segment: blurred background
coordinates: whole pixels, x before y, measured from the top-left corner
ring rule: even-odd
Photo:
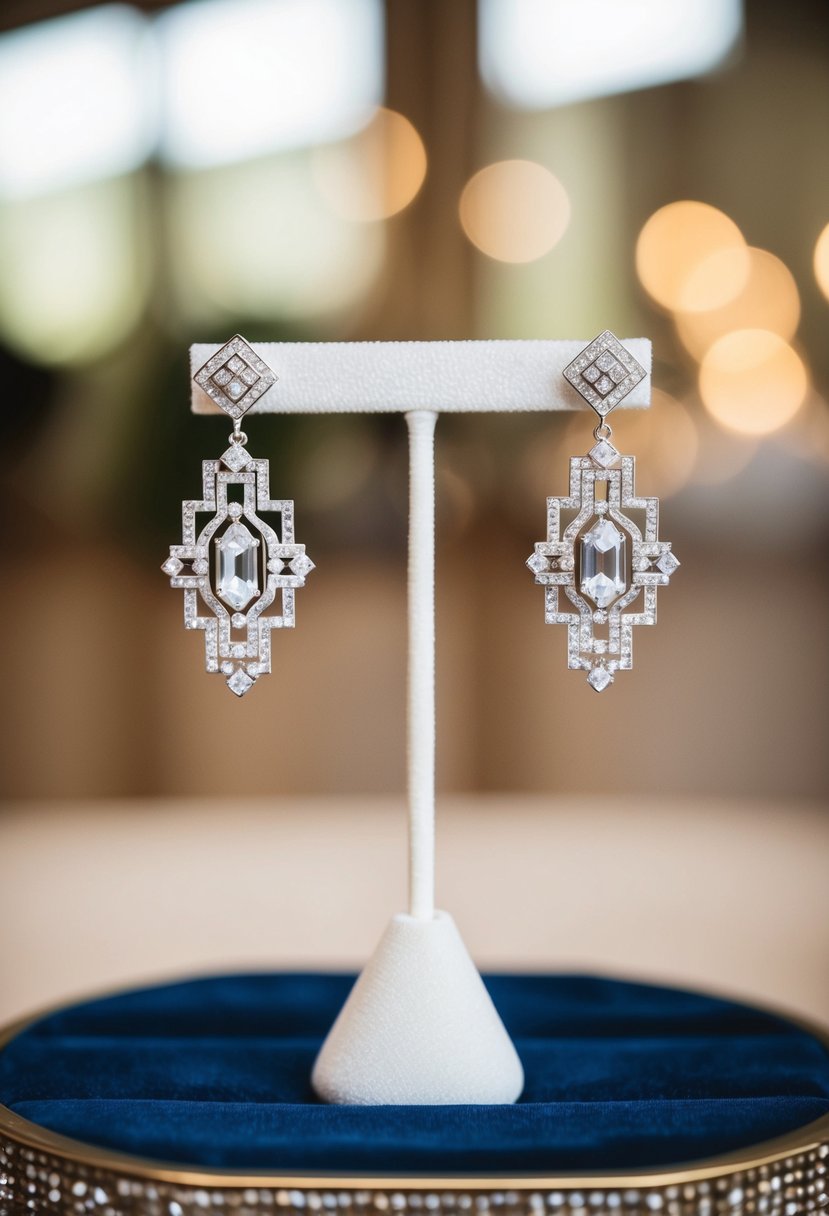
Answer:
[[[227,420],[190,417],[187,346],[243,332],[251,341],[591,337],[604,328],[654,339],[654,408],[615,416],[615,441],[637,456],[639,491],[662,496],[662,528],[684,565],[660,600],[660,624],[637,635],[634,670],[599,697],[567,666],[564,631],[543,625],[543,597],[522,563],[543,533],[545,495],[564,491],[568,457],[592,443],[590,417],[444,417],[438,428],[438,580],[439,786],[444,795],[515,796],[515,806],[620,808],[614,820],[585,827],[635,851],[625,807],[681,808],[700,823],[700,856],[717,852],[710,806],[744,808],[741,830],[729,838],[741,858],[758,849],[760,821],[781,832],[801,814],[803,849],[829,864],[825,833],[829,456],[829,25],[822,0],[456,0],[229,0],[85,5],[65,0],[8,0],[0,14],[0,371],[5,395],[2,489],[7,544],[1,639],[6,690],[0,742],[11,875],[5,898],[70,875],[62,845],[45,871],[35,847],[39,823],[57,824],[87,861],[112,818],[190,800],[286,797],[368,795],[397,807],[404,780],[406,442],[400,418],[259,418],[248,427],[255,453],[271,458],[273,488],[297,501],[298,531],[319,567],[298,600],[298,629],[277,638],[275,673],[240,703],[204,673],[202,639],[182,631],[180,598],[157,568],[180,531],[180,501],[200,486],[200,459],[221,453]],[[812,955],[800,967],[802,1002],[829,1010],[827,967],[815,990]],[[810,895],[800,922],[829,923],[829,905]],[[778,881],[795,892],[807,860],[799,855]],[[31,975],[18,994],[41,994]]]

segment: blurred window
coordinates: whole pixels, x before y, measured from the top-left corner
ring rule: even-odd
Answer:
[[[383,225],[359,223],[339,205],[345,186],[320,181],[320,160],[337,154],[340,173],[380,199],[366,217],[380,220],[414,197],[426,168],[399,189],[401,118],[380,109],[384,87],[383,10],[381,0],[191,0],[149,17],[127,4],[112,4],[41,22],[0,37],[0,336],[27,359],[57,364],[90,362],[125,340],[154,301],[167,324],[192,326],[223,317],[321,319],[354,306],[382,269]],[[155,157],[162,171],[149,174],[143,168]]]
[[[539,109],[646,87],[701,74],[715,68],[736,44],[742,29],[742,0],[516,0],[480,0],[480,35],[479,54],[482,77],[490,91],[503,102],[520,108]]]
[[[0,37],[0,194],[6,197],[26,197],[120,174],[136,167],[149,156],[156,137],[146,78],[150,65],[145,19],[133,8],[112,5],[34,25]]]
[[[241,160],[282,150],[343,139],[365,126],[382,99],[383,81],[382,15],[379,0],[205,0],[176,6],[157,20],[163,69],[165,117],[162,150],[165,159],[182,166],[199,167]]]

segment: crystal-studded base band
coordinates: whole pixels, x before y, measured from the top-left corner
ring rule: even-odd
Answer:
[[[298,1216],[307,1212],[339,1212],[364,1216],[425,1216],[430,1213],[478,1216],[635,1216],[797,1216],[829,1210],[829,1116],[807,1128],[786,1138],[789,1148],[751,1158],[705,1162],[693,1168],[634,1175],[545,1178],[442,1178],[241,1176],[158,1165],[95,1150],[54,1136],[0,1108],[0,1212],[5,1216],[26,1216],[38,1212],[67,1216],[98,1212],[102,1216],[204,1216],[205,1211]]]

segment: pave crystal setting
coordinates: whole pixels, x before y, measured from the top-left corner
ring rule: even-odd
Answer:
[[[239,420],[277,380],[275,373],[256,353],[241,335],[235,335],[195,373],[193,380],[209,397],[235,421]]]
[[[568,626],[568,667],[586,671],[589,685],[599,693],[611,685],[617,672],[632,668],[634,626],[656,624],[658,587],[667,585],[680,564],[669,543],[658,538],[659,499],[636,495],[634,456],[621,455],[611,442],[605,416],[647,373],[608,330],[602,333],[567,367],[564,374],[600,417],[595,446],[584,457],[571,457],[569,495],[547,499],[547,540],[538,542],[526,563],[537,583],[545,587],[545,622]],[[559,602],[562,589],[575,611],[564,610]],[[562,512],[572,517],[562,530]]]
[[[235,419],[235,428],[228,448],[218,460],[204,460],[202,467],[202,499],[182,502],[182,543],[170,546],[170,554],[161,567],[173,588],[184,590],[184,628],[204,632],[206,671],[223,675],[231,692],[242,698],[261,675],[271,672],[271,631],[295,625],[295,594],[315,567],[302,545],[294,541],[294,502],[270,499],[268,461],[254,458],[247,452],[245,436],[240,433],[238,419],[277,379],[273,372],[238,335],[225,345],[196,374],[194,380]],[[263,517],[267,515],[278,515],[278,526]],[[209,516],[202,527],[198,516]]]
[[[591,407],[603,418],[646,377],[646,371],[610,331],[604,331],[585,348],[564,370],[564,376]]]

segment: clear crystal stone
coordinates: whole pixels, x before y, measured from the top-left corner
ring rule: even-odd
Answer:
[[[240,379],[234,379],[226,386],[225,393],[234,400],[236,400],[242,396],[246,391],[246,387]]]
[[[175,577],[183,568],[183,564],[177,557],[171,556],[161,565],[162,571],[171,577]]]
[[[607,375],[603,375],[596,383],[595,386],[596,390],[603,396],[605,396],[615,387],[613,382]],[[228,390],[230,390],[231,385]]]
[[[602,468],[608,468],[615,463],[619,458],[620,454],[613,444],[606,439],[602,439],[592,448],[588,454],[593,461]]]
[[[254,682],[243,668],[238,668],[227,681],[227,685],[234,694],[239,697],[243,696],[252,686]]]
[[[216,371],[212,378],[216,384],[222,387],[228,383],[232,378],[232,374],[225,366]]]
[[[595,364],[590,364],[582,373],[583,378],[592,384],[599,379],[600,375],[599,369],[597,368]]]
[[[230,502],[228,505],[228,513],[232,519],[238,519],[243,513],[243,506],[238,502]]]
[[[586,595],[601,609],[606,608],[626,590],[626,538],[609,519],[604,518],[595,524],[591,530],[582,537],[580,547],[580,591]]]
[[[237,374],[244,370],[247,365],[242,358],[235,354],[227,361],[227,366],[231,372]]]
[[[219,597],[231,607],[237,610],[244,609],[259,592],[259,581],[257,551],[259,542],[245,525],[237,522],[231,525],[217,540],[218,573],[216,590]]]
[[[667,550],[659,559],[656,563],[661,572],[669,577],[681,564],[671,551]]]
[[[589,683],[596,691],[600,692],[613,682],[613,677],[606,667],[598,665],[592,668],[587,678]]]

